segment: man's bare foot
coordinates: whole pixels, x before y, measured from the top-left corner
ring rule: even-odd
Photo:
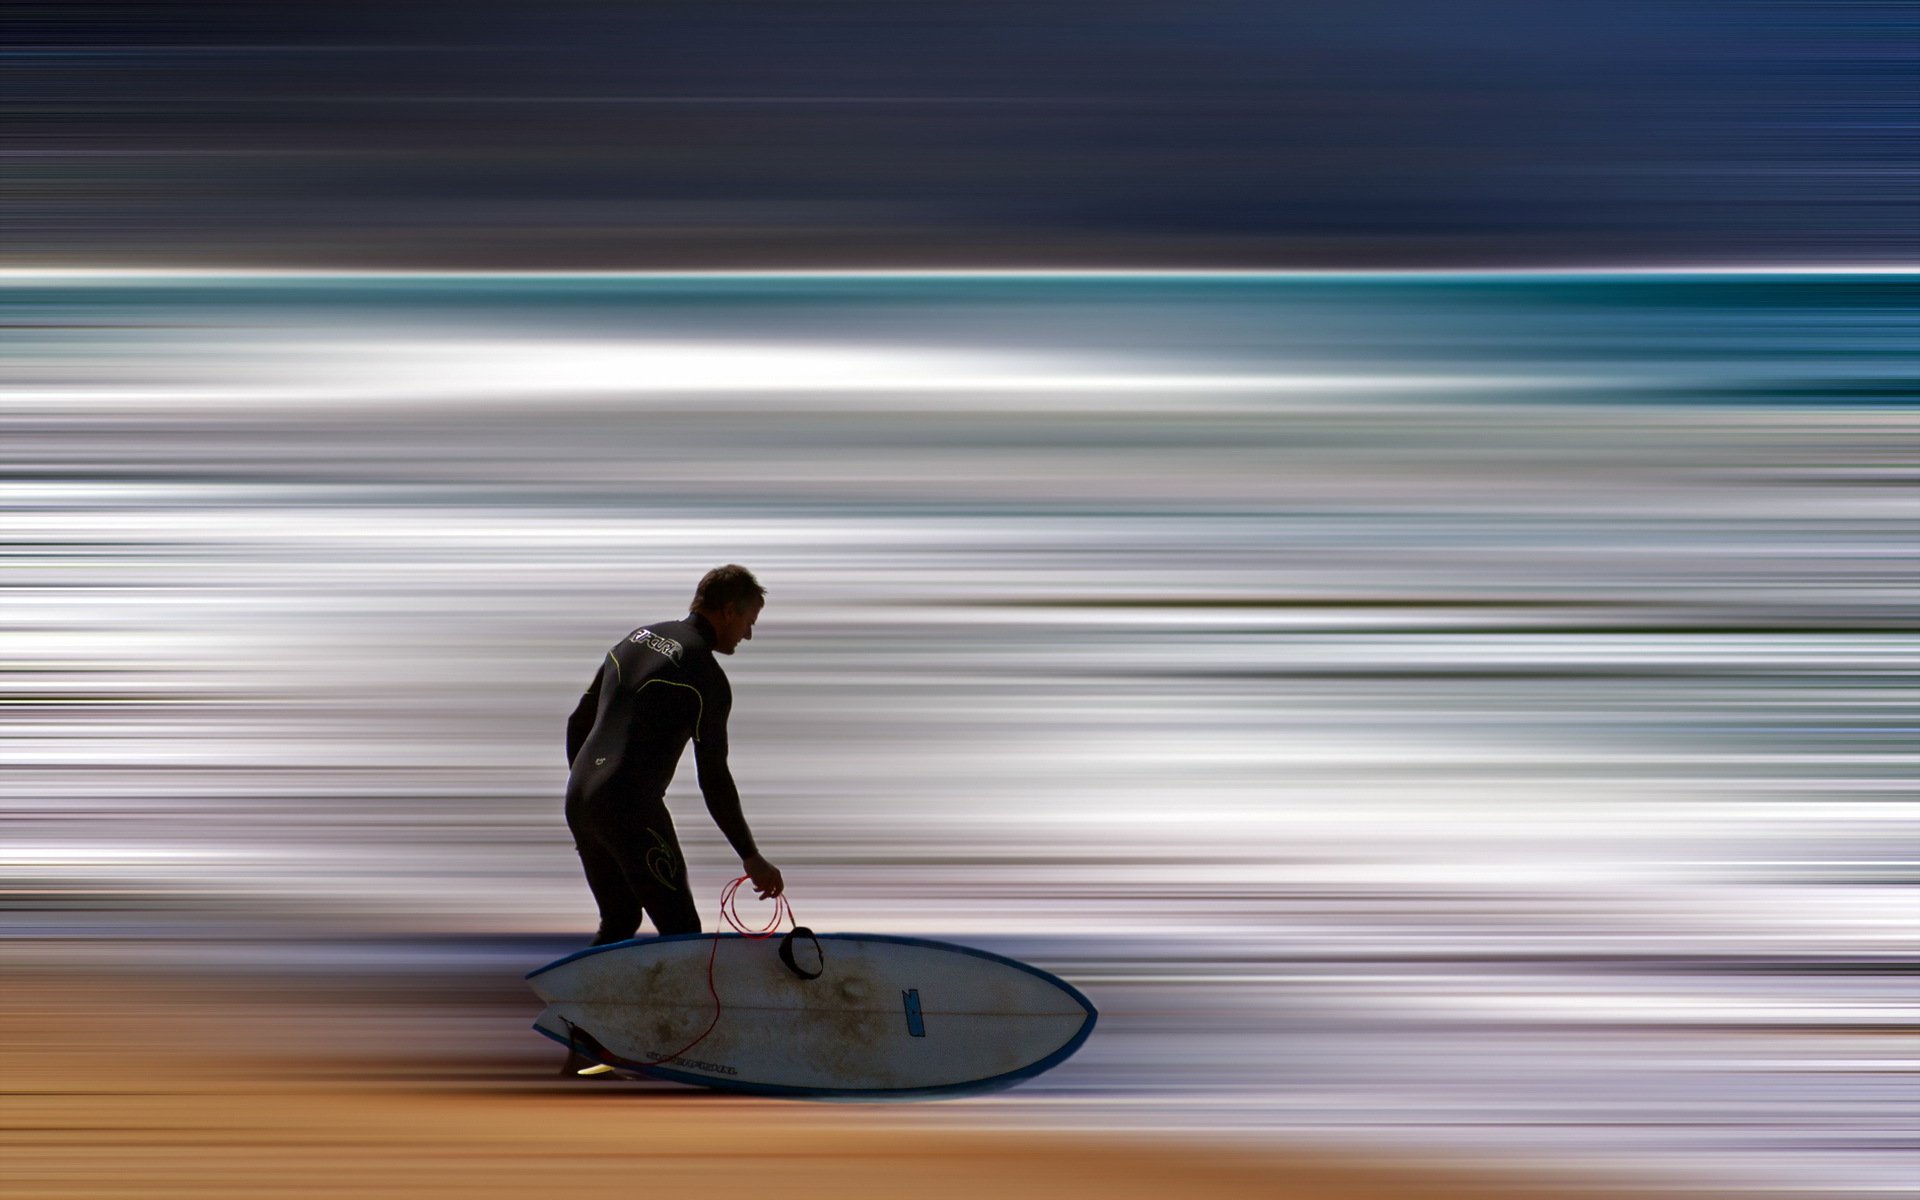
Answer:
[[[615,1069],[580,1055],[570,1053],[556,1074],[565,1077],[603,1078],[611,1075]]]

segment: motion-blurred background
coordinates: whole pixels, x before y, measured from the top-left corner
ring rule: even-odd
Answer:
[[[1487,1156],[1755,1190],[1892,1194],[1920,1177],[1916,794],[1915,369],[1914,6],[1838,3],[503,4],[21,5],[12,9],[0,357],[5,957],[32,975],[302,981],[308,1000],[371,979],[408,1015],[373,1024],[323,1007],[298,1036],[348,1057],[472,1081],[550,1071],[518,974],[584,943],[595,917],[560,815],[564,720],[607,646],[639,623],[680,615],[705,568],[741,561],[772,591],[754,641],[732,660],[734,766],[755,831],[810,926],[948,937],[1023,957],[1081,985],[1105,1013],[1096,1038],[1070,1063],[1005,1097],[937,1106],[967,1119]],[[670,796],[706,907],[735,869],[688,771]]]
[[[7,256],[36,263],[581,268],[689,266],[1385,266],[1910,261],[1920,240],[1912,167],[1915,6],[1882,0],[1383,0],[981,0],[949,4],[892,0],[385,0],[106,3],[67,0],[7,6]]]

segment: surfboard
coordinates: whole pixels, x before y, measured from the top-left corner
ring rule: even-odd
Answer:
[[[754,939],[735,934],[693,934],[639,939],[580,951],[526,976],[545,1005],[533,1029],[606,1065],[666,1080],[756,1094],[823,1097],[911,1097],[978,1092],[1010,1086],[1062,1063],[1088,1039],[1098,1015],[1081,992],[1048,972],[998,954],[929,939],[856,933],[818,934],[819,956],[804,935],[791,946],[792,966],[782,960],[779,939]],[[720,1017],[705,1039],[679,1053],[715,1020],[708,978],[710,958]]]

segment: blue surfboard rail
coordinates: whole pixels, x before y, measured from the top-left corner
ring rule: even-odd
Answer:
[[[924,947],[976,957],[1016,969],[1045,980],[1071,997],[1086,1012],[1086,1019],[1072,1039],[1045,1057],[1016,1071],[972,1081],[928,1087],[885,1089],[808,1088],[737,1081],[706,1075],[697,1075],[657,1065],[641,1065],[614,1058],[614,1062],[582,1054],[606,1065],[659,1079],[738,1093],[804,1099],[882,1100],[948,1097],[1001,1090],[1042,1073],[1071,1057],[1090,1037],[1099,1014],[1084,993],[1056,975],[1010,957],[954,943],[916,937],[848,932],[816,934],[822,942],[834,940],[881,942]],[[738,933],[696,933],[639,938],[582,949],[526,974],[529,980],[565,964],[600,953],[638,946],[688,941],[744,938]],[[534,1031],[579,1053],[569,1040],[534,1024]]]

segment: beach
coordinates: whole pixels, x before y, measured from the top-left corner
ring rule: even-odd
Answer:
[[[954,1104],[815,1104],[728,1096],[691,1088],[629,1080],[569,1080],[553,1073],[559,1056],[530,1034],[525,1057],[460,1062],[440,1050],[370,1056],[356,1031],[390,1019],[422,1025],[434,1006],[427,998],[259,987],[238,994],[176,975],[35,970],[0,994],[0,1144],[9,1197],[399,1196],[773,1196],[802,1200],[885,1194],[935,1198],[1107,1197],[1298,1197],[1316,1200],[1421,1200],[1497,1196],[1576,1200],[1677,1193],[1398,1156],[1373,1158],[1186,1138],[984,1127]]]

